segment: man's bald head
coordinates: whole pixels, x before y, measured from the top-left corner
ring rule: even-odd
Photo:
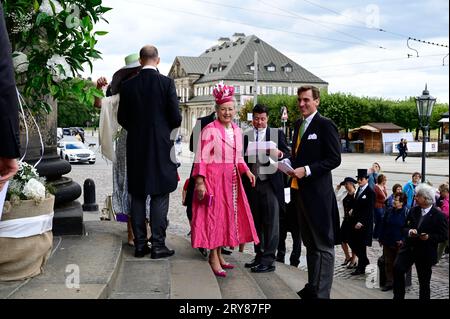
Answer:
[[[140,61],[142,65],[153,65],[155,66],[159,64],[159,58],[158,51],[156,47],[151,45],[145,45],[140,51]]]

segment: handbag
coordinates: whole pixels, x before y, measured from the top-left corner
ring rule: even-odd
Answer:
[[[116,221],[116,215],[113,209],[112,204],[112,197],[113,196],[109,195],[105,198],[104,207],[101,211],[100,220],[104,221],[108,221],[112,220]]]

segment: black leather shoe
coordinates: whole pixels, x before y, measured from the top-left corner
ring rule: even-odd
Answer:
[[[207,249],[203,248],[198,248],[198,251],[203,255],[201,256],[206,257],[208,256],[208,252]]]
[[[299,263],[299,261],[290,261],[290,265],[296,267],[298,267]]]
[[[221,253],[225,255],[231,255],[232,253],[233,252],[225,249],[226,248],[221,248]]]
[[[392,290],[393,288],[393,286],[389,285],[387,286],[385,286],[381,288],[381,291],[385,292],[386,291]]]
[[[144,247],[140,249],[135,249],[135,257],[140,258],[141,258],[150,253],[151,251],[151,249],[147,246],[149,245],[144,245],[146,246],[142,246]]]
[[[259,262],[254,259],[255,260],[253,260],[249,263],[245,263],[245,268],[252,268],[259,265],[261,263]]]
[[[308,284],[306,284],[304,288],[296,293],[302,299],[308,300],[317,299],[317,297],[316,293],[312,290],[310,285]]]
[[[255,265],[252,269],[251,267],[251,272],[260,273],[271,272],[275,271],[275,266],[271,265],[266,265],[260,264],[256,266]]]
[[[279,262],[284,263],[285,261],[285,256],[283,255],[279,255],[276,257],[276,261]]]
[[[358,268],[350,274],[353,276],[360,275],[361,275],[365,274],[365,270],[363,269],[358,269]]]
[[[174,255],[175,251],[169,249],[165,246],[162,247],[152,247],[151,252],[151,258],[154,259],[165,258]]]

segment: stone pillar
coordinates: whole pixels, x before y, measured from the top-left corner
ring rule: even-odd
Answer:
[[[54,208],[53,231],[53,235],[81,235],[83,228],[83,212],[81,204],[75,200],[81,196],[81,186],[68,177],[63,177],[64,174],[68,174],[71,170],[71,166],[67,161],[60,159],[57,153],[57,139],[56,135],[57,127],[57,103],[51,100],[52,110],[50,114],[39,115],[35,117],[41,133],[44,146],[44,153],[41,161],[36,168],[40,176],[46,177],[47,181],[55,187],[55,203]],[[21,156],[26,152],[25,161],[33,165],[39,160],[41,152],[41,145],[37,128],[31,119],[27,117],[28,133],[28,146],[26,149],[26,140],[25,127],[23,121],[20,122],[20,128]]]

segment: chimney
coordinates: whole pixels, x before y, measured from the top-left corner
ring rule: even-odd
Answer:
[[[218,39],[217,45],[220,46],[224,44],[225,42],[229,42],[230,40],[230,38],[226,37],[222,37]]]
[[[240,38],[244,38],[245,36],[245,34],[243,33],[234,33],[232,37],[232,41],[235,42],[239,40]]]

